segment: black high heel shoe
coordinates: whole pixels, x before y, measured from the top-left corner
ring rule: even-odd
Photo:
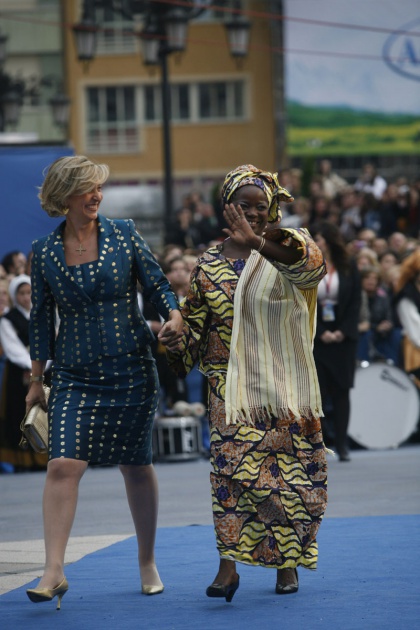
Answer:
[[[239,583],[240,579],[238,574],[237,580],[231,584],[227,585],[220,584],[216,583],[211,584],[206,590],[206,596],[213,598],[219,598],[224,597],[227,602],[231,602],[236,591],[239,587]]]
[[[293,569],[295,574],[295,581],[291,583],[287,584],[282,584],[281,582],[277,582],[276,585],[275,592],[278,594],[292,594],[297,592],[299,587],[299,585],[297,569],[295,569],[297,568]]]

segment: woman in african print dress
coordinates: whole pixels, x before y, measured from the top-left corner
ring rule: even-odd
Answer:
[[[184,376],[198,360],[199,368],[208,378],[212,473],[211,478],[213,514],[220,564],[217,576],[206,592],[209,597],[224,597],[230,602],[239,584],[235,561],[277,569],[276,592],[281,595],[298,591],[297,566],[315,570],[317,563],[316,535],[326,507],[327,464],[320,423],[321,401],[312,349],[318,283],[326,273],[322,254],[305,229],[280,229],[280,201],[294,201],[289,193],[280,186],[275,175],[245,164],[227,175],[222,191],[228,239],[201,255],[192,273],[190,289],[183,304],[184,331],[179,350],[168,352],[169,363],[176,373]]]

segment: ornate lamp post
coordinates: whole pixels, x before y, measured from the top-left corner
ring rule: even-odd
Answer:
[[[5,72],[1,66],[4,62],[6,58],[6,48],[7,36],[0,33],[0,132],[3,132],[7,126],[16,126],[19,121],[21,108],[24,98],[29,96],[35,99],[39,96],[39,91],[41,87],[46,86],[50,87],[57,85],[57,92],[55,96],[50,99],[49,103],[51,107],[54,123],[60,127],[64,127],[68,124],[69,114],[70,100],[62,93],[61,82],[57,77],[51,76],[40,78],[36,77],[27,79],[18,78],[14,78]]]
[[[192,0],[187,7],[184,2],[177,6],[175,2],[159,0],[129,0],[122,2],[115,0],[84,0],[81,22],[73,26],[79,59],[86,62],[93,60],[95,53],[98,27],[95,22],[95,8],[113,7],[114,12],[119,13],[126,19],[133,20],[135,16],[141,16],[143,20],[143,28],[139,35],[142,44],[143,62],[147,65],[160,65],[161,71],[162,122],[164,173],[165,218],[167,227],[172,219],[173,208],[170,118],[170,89],[167,58],[172,53],[185,51],[187,44],[188,23],[204,12],[201,0]],[[230,4],[234,10],[232,18],[225,23],[231,55],[235,57],[243,57],[247,54],[250,28],[249,21],[240,16],[241,0],[231,0]]]

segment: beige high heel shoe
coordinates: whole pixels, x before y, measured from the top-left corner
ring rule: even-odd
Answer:
[[[153,595],[161,593],[165,590],[163,585],[159,586],[147,585],[142,585],[141,592],[146,595]]]
[[[59,585],[52,589],[45,588],[27,589],[26,593],[31,601],[35,603],[39,603],[52,600],[56,596],[58,597],[57,608],[55,609],[60,610],[61,606],[61,600],[64,595],[68,589],[68,583],[65,577]]]

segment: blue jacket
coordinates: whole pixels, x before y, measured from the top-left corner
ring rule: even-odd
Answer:
[[[141,285],[144,298],[152,303],[163,318],[167,319],[171,310],[178,308],[177,300],[171,289],[168,281],[146,243],[137,232],[133,220],[110,220],[98,215],[99,238],[98,245],[99,257],[94,290],[89,296],[77,283],[66,265],[62,235],[65,222],[50,234],[33,242],[32,275],[32,305],[30,327],[30,353],[33,360],[45,361],[51,359],[61,365],[68,366],[92,363],[100,355],[115,356],[133,352],[149,344],[154,338],[139,309],[137,295],[137,280]],[[59,318],[59,330],[56,336],[56,313]]]

